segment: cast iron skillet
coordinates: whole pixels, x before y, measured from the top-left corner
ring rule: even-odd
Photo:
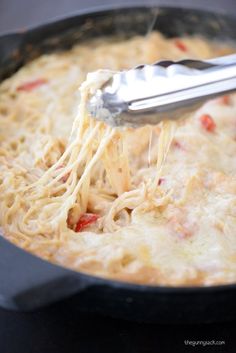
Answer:
[[[33,310],[70,296],[74,295],[74,303],[84,309],[126,319],[160,323],[181,322],[189,323],[208,322],[235,319],[236,315],[236,284],[208,287],[181,287],[177,288],[167,287],[138,285],[103,279],[69,270],[45,261],[22,250],[0,237],[0,306],[10,309],[19,310]],[[80,14],[76,16],[64,19],[32,29],[23,33],[14,33],[0,37],[0,80],[9,76],[25,63],[42,53],[69,48],[75,43],[93,37],[116,35],[129,36],[136,34],[145,34],[152,28],[160,31],[167,36],[177,36],[199,34],[215,40],[236,40],[236,19],[225,15],[190,9],[137,7],[117,9],[118,8]]]

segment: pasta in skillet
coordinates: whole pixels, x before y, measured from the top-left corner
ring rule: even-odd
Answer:
[[[207,58],[232,52],[230,47],[208,42],[201,38],[166,39],[160,33],[154,32],[145,37],[136,37],[116,41],[98,40],[76,46],[66,52],[44,55],[26,65],[0,85],[0,224],[3,235],[17,245],[43,258],[70,268],[105,277],[140,283],[174,285],[209,285],[236,281],[236,172],[236,99],[234,95],[226,96],[208,102],[187,119],[139,128],[113,128],[91,118],[85,106],[93,88],[106,78],[107,72],[99,71],[88,75],[86,80],[87,73],[102,69],[119,70],[132,67],[142,62],[151,63],[160,59],[179,59],[184,57]]]

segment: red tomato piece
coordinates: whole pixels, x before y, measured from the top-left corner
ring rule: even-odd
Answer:
[[[212,117],[208,114],[203,114],[200,118],[201,124],[203,128],[209,132],[213,132],[215,130],[216,126],[216,125]]]
[[[174,140],[172,144],[174,148],[181,150],[183,150],[184,152],[185,148],[179,141],[175,140]]]
[[[158,182],[158,186],[160,186],[165,180],[165,178],[159,178]]]
[[[174,42],[177,48],[182,51],[185,52],[187,51],[187,47],[181,40],[177,39],[176,38],[175,42]]]
[[[219,98],[219,103],[221,103],[223,105],[230,105],[231,101],[230,103],[230,96],[228,95],[226,95]]]
[[[86,213],[80,216],[79,221],[78,221],[75,228],[75,232],[79,232],[91,224],[96,222],[99,217],[99,215],[90,213]]]
[[[33,90],[38,87],[42,86],[42,85],[47,83],[48,81],[45,79],[37,79],[33,81],[26,82],[17,87],[17,91],[22,91],[29,92]]]
[[[67,173],[63,176],[62,177],[60,180],[64,183],[67,181],[70,175],[70,172]],[[64,165],[59,165],[56,169],[57,170],[65,168],[64,167]]]
[[[70,173],[68,173],[64,175],[61,179],[61,180],[64,184],[68,179],[70,175]]]

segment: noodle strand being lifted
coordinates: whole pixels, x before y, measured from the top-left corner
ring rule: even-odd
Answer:
[[[113,129],[103,123],[95,121],[88,115],[86,108],[89,92],[102,78],[103,72],[95,73],[92,81],[90,73],[89,80],[84,82],[81,88],[81,100],[76,118],[73,124],[70,142],[65,151],[56,163],[50,168],[33,184],[18,190],[18,196],[5,214],[4,224],[17,213],[17,219],[14,229],[15,234],[23,237],[41,234],[45,237],[45,224],[47,224],[47,237],[56,232],[60,233],[66,230],[68,226],[68,213],[76,209],[77,220],[83,214],[87,212],[89,195],[92,195],[92,185],[99,191],[99,187],[90,179],[96,164],[101,163],[97,168],[102,169],[105,184],[101,186],[108,196],[113,195],[117,196],[109,213],[103,220],[103,227],[109,231],[114,231],[114,227],[111,226],[117,214],[128,207],[133,210],[144,201],[140,187],[136,188],[131,185],[128,153],[123,136],[125,132],[118,129]],[[155,193],[158,178],[173,136],[171,132],[173,123],[167,122],[162,126],[157,153],[157,171],[153,187],[148,189]],[[130,195],[136,195],[135,200],[130,201]],[[24,206],[19,207],[19,199]],[[35,211],[40,210],[40,215]],[[64,181],[63,178],[68,175]]]

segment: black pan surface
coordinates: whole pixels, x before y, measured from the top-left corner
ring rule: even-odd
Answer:
[[[27,311],[36,309],[66,297],[74,295],[73,301],[77,307],[87,310],[127,319],[149,322],[170,323],[192,323],[209,322],[236,319],[236,284],[208,287],[180,287],[176,288],[168,287],[137,285],[103,279],[75,272],[47,262],[20,249],[0,237],[0,306],[10,309]],[[25,63],[43,53],[58,50],[67,49],[77,42],[96,37],[113,35],[126,36],[131,36],[135,34],[145,34],[152,29],[158,30],[170,37],[176,36],[200,34],[213,40],[224,40],[231,41],[236,39],[236,31],[235,18],[226,15],[197,10],[174,8],[129,7],[120,9],[116,8],[88,13],[81,13],[76,16],[64,19],[29,30],[23,33],[14,33],[0,37],[0,81],[9,76]]]

